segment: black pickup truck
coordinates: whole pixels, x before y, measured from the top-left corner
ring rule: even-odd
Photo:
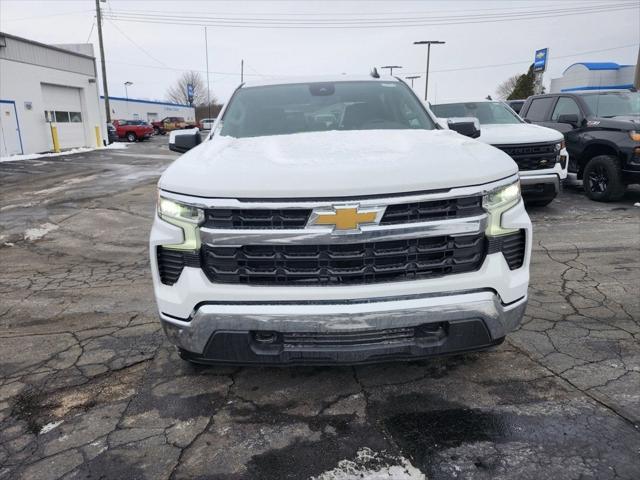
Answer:
[[[556,129],[564,134],[567,150],[569,154],[568,179],[582,180],[586,194],[590,199],[598,201],[615,201],[623,196],[627,185],[640,183],[640,93],[629,91],[586,91],[580,92],[546,94],[529,97],[520,112],[520,116],[529,122]]]

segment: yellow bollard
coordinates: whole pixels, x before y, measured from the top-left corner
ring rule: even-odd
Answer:
[[[50,124],[51,131],[53,143],[53,148],[54,152],[58,153],[61,151],[59,141],[58,135],[57,126],[53,124]]]
[[[101,136],[100,128],[99,126],[95,126],[95,130],[96,142],[98,148],[102,147],[103,145],[103,144]]]

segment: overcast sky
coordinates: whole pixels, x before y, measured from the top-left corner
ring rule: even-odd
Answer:
[[[239,83],[240,60],[244,58],[246,80],[275,76],[369,73],[371,67],[392,64],[405,67],[393,73],[398,75],[421,74],[415,85],[417,92],[423,92],[426,47],[412,45],[415,40],[444,40],[446,44],[432,48],[429,101],[480,97],[494,93],[497,85],[510,76],[526,71],[537,48],[550,47],[549,67],[545,77],[545,86],[553,78],[560,76],[566,67],[578,61],[610,61],[635,65],[640,41],[640,2],[627,0],[561,1],[270,1],[109,0],[102,4],[104,12],[122,16],[128,12],[146,12],[148,18],[165,18],[167,14],[192,18],[233,17],[259,25],[265,19],[285,22],[281,26],[292,27],[292,20],[333,26],[345,21],[353,22],[426,18],[425,22],[469,22],[454,25],[380,26],[373,28],[270,28],[208,26],[210,86],[217,99],[226,100]],[[124,96],[124,81],[134,82],[128,91],[131,98],[164,99],[166,90],[184,70],[205,70],[204,26],[148,23],[108,19],[103,23],[109,87],[111,96]],[[0,31],[46,43],[93,43],[98,54],[94,0],[0,0]],[[633,7],[623,9],[552,17],[478,23],[477,15],[523,15],[546,10],[586,8],[602,5],[611,6],[623,4]],[[201,21],[212,25],[214,20]]]

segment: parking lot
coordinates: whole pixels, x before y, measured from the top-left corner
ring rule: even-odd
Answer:
[[[0,202],[0,326],[0,479],[300,479],[386,478],[640,479],[640,207],[640,188],[631,188],[620,203],[592,203],[578,189],[567,189],[550,206],[531,210],[535,237],[529,305],[523,326],[494,351],[417,362],[351,367],[266,368],[192,367],[181,360],[165,339],[157,319],[148,263],[147,239],[155,208],[155,184],[161,171],[177,156],[166,148],[167,137],[153,137],[150,142],[132,144],[127,148],[0,164],[2,191]]]

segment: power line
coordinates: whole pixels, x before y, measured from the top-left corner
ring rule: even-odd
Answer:
[[[167,15],[163,14],[139,13],[115,10],[108,14],[109,18],[113,20],[133,22],[181,25],[209,25],[221,27],[241,28],[386,28],[416,26],[439,25],[443,26],[476,23],[491,23],[508,21],[529,20],[572,15],[580,15],[634,9],[638,8],[638,4],[628,2],[603,5],[585,6],[557,9],[534,10],[515,13],[477,14],[435,17],[390,18],[368,19],[317,19],[313,20],[299,19],[259,18],[239,18],[184,15],[177,14]]]
[[[122,30],[121,30],[113,20],[109,19],[111,24],[127,39],[135,46],[141,51],[147,55],[150,58],[160,64],[164,66],[168,66],[165,63],[159,60],[148,52],[148,51],[141,46],[130,37]],[[108,18],[104,13],[103,16],[107,17]]]

